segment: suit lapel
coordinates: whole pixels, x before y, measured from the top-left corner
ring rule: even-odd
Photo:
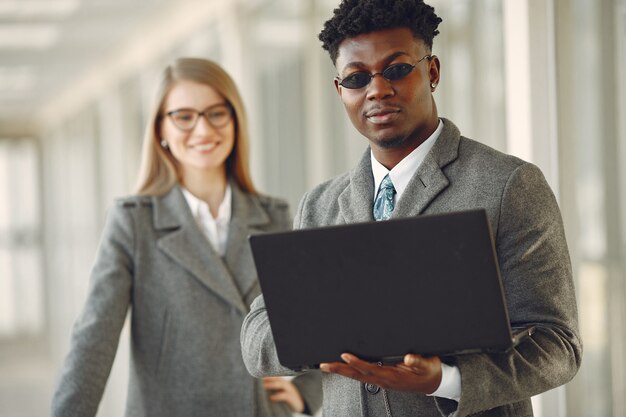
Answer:
[[[341,213],[347,223],[374,221],[372,210],[373,204],[374,180],[371,166],[370,149],[368,148],[358,164],[350,173],[350,180],[349,184],[343,192],[338,196],[338,202]]]
[[[226,265],[235,278],[242,297],[245,298],[248,293],[257,281],[256,271],[251,254],[249,254],[248,236],[260,231],[259,227],[266,225],[270,223],[270,219],[266,211],[255,196],[245,193],[231,180],[232,196],[233,200],[231,221],[229,227],[229,233],[225,258]]]
[[[444,126],[439,138],[410,181],[401,199],[397,203],[391,218],[397,218],[415,216],[421,214],[434,198],[449,185],[449,180],[441,169],[457,158],[460,139],[459,131],[453,123],[442,117]],[[338,201],[341,213],[347,223],[374,221],[372,212],[374,189],[374,182],[371,165],[370,149],[368,148],[358,164],[350,173],[350,183],[340,195]]]
[[[220,257],[213,249],[211,245],[196,224],[189,208],[179,187],[175,186],[166,196],[153,198],[153,203],[155,210],[155,228],[166,233],[157,242],[157,247],[190,273],[207,288],[245,313],[247,309],[231,276]]]
[[[450,183],[442,169],[458,157],[458,149],[460,141],[460,134],[456,126],[448,120],[442,118],[444,125],[440,136],[410,181],[401,198],[397,203],[391,217],[396,218],[416,216],[422,213],[428,206]]]

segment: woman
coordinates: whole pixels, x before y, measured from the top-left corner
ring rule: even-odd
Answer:
[[[261,382],[248,375],[242,360],[239,336],[241,324],[251,302],[260,292],[247,239],[248,234],[285,230],[290,227],[288,208],[284,201],[256,194],[248,169],[248,134],[243,104],[232,79],[215,63],[200,59],[185,58],[178,60],[166,69],[145,135],[137,195],[117,201],[109,214],[93,271],[87,303],[73,330],[72,343],[53,402],[53,416],[95,416],[110,371],[127,310],[132,307],[130,374],[126,416],[284,416],[292,411],[313,413],[321,403],[321,387],[317,373],[307,374],[290,381],[274,378]]]

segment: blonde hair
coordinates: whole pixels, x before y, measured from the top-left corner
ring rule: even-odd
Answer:
[[[136,193],[142,195],[163,195],[181,181],[181,171],[178,163],[170,151],[161,147],[160,126],[163,117],[162,113],[165,99],[175,83],[182,80],[192,81],[210,86],[223,96],[233,109],[235,128],[235,141],[233,149],[226,161],[226,167],[227,175],[233,178],[241,189],[247,192],[256,193],[249,171],[249,139],[246,115],[242,99],[232,78],[216,63],[205,59],[195,58],[179,58],[164,70],[143,139],[141,165],[136,188]]]

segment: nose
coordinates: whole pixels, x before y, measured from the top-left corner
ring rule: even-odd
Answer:
[[[395,92],[390,81],[386,79],[380,73],[376,73],[372,78],[370,82],[367,87],[367,99],[372,100],[380,100],[394,95]]]
[[[202,113],[199,117],[195,127],[194,126],[193,132],[197,134],[203,135],[215,132],[216,130],[208,121],[207,117],[203,114]]]

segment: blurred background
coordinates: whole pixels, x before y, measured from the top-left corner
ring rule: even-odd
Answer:
[[[251,119],[253,177],[262,192],[283,196],[295,207],[306,189],[354,166],[368,143],[351,126],[332,85],[335,71],[316,37],[339,0],[0,0],[0,417],[46,416],[60,364],[68,350],[71,326],[83,304],[91,268],[107,209],[115,198],[131,193],[138,169],[141,140],[148,107],[156,88],[157,75],[167,63],[180,56],[208,57],[221,63],[238,82]],[[562,210],[574,268],[585,351],[582,369],[570,384],[532,399],[537,417],[626,417],[626,4],[626,0],[430,0],[443,20],[433,46],[442,63],[442,81],[435,94],[441,116],[451,118],[465,135],[538,164],[556,193]],[[126,327],[98,416],[123,415],[128,361],[128,331]]]

